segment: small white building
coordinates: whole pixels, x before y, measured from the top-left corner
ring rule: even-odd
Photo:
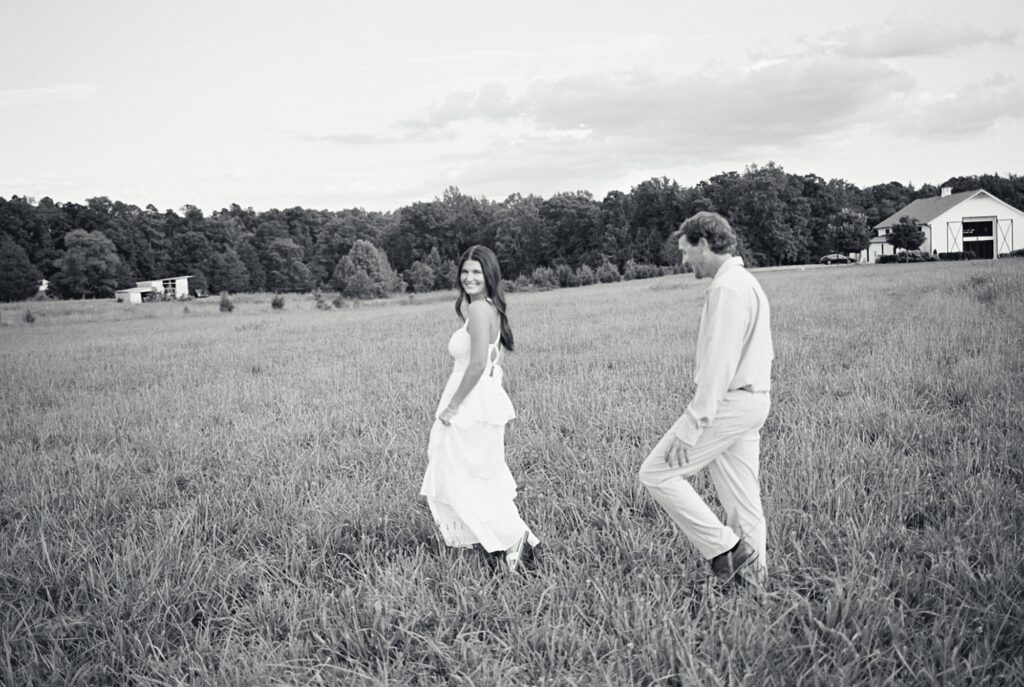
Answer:
[[[879,255],[896,253],[896,248],[887,242],[887,237],[902,217],[909,216],[918,222],[926,238],[919,250],[932,253],[971,251],[979,258],[993,259],[1024,247],[1024,212],[1007,204],[983,189],[953,193],[949,187],[943,187],[940,196],[915,200],[874,227],[876,234],[871,240],[867,250],[861,252],[860,261],[874,262]]]
[[[188,281],[192,275],[186,275],[161,279],[137,282],[137,286],[116,291],[114,296],[118,302],[125,302],[135,304],[142,303],[150,295],[154,294],[168,298],[183,299],[189,297],[189,290]]]

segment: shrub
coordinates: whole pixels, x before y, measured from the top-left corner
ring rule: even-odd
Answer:
[[[235,307],[232,300],[227,292],[223,292],[220,297],[219,308],[220,312],[228,313],[233,312]]]
[[[1018,249],[1011,251],[1008,255],[1011,257],[1024,257],[1024,248],[1020,248],[1022,249]]]
[[[434,269],[429,265],[420,261],[415,261],[405,272],[405,279],[414,293],[420,293],[429,291],[433,289],[435,283],[436,277]]]
[[[575,272],[567,265],[563,263],[556,266],[555,272],[558,282],[561,287],[569,287],[574,286],[577,284]]]
[[[516,290],[516,283],[510,280],[506,279],[501,280],[503,291],[507,293],[512,292]]]
[[[596,275],[597,280],[602,283],[617,282],[621,280],[621,275],[617,267],[612,263],[606,260],[597,270]]]
[[[623,273],[623,279],[630,280],[651,278],[661,276],[662,272],[658,266],[644,263],[637,263],[630,259],[626,264]]]
[[[23,318],[26,323],[30,324],[34,323],[36,319],[34,315],[30,309],[26,309]]]
[[[531,273],[530,280],[535,287],[542,290],[559,288],[559,281],[555,273],[551,268],[545,267],[538,267]]]
[[[942,252],[938,254],[939,260],[947,261],[950,260],[968,260],[975,259],[977,255],[972,251],[959,251],[955,252]]]
[[[525,275],[519,275],[514,282],[514,287],[513,291],[530,291],[534,290],[534,286],[529,277]]]
[[[893,254],[885,254],[883,255],[879,255],[876,259],[876,264],[882,264],[893,263],[897,262],[897,256]]]
[[[276,310],[280,310],[284,308],[285,304],[285,300],[283,295],[278,293],[274,295],[271,301],[271,305],[272,309]]]
[[[334,306],[327,299],[319,288],[313,290],[313,295],[317,309],[322,310],[331,310]]]
[[[581,286],[593,284],[596,280],[596,276],[592,268],[588,265],[584,264],[579,267],[576,272],[576,283]]]

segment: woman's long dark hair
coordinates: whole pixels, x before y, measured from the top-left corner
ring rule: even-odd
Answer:
[[[466,321],[461,309],[463,303],[467,296],[461,284],[461,274],[464,263],[469,260],[474,260],[480,263],[485,281],[485,286],[488,297],[495,307],[500,317],[500,343],[508,351],[514,351],[514,339],[506,312],[506,306],[499,263],[493,251],[485,246],[477,244],[472,246],[463,253],[459,260],[457,272],[458,286],[458,296],[455,302],[455,310],[461,321]]]

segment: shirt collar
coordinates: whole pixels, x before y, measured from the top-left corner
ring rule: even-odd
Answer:
[[[744,267],[744,262],[741,256],[732,256],[724,262],[716,273],[709,288],[721,279],[724,274],[736,267]]]

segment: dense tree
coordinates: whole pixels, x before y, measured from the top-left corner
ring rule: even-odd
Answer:
[[[635,273],[644,265],[677,265],[679,254],[670,236],[684,218],[700,210],[714,210],[726,215],[738,232],[740,254],[751,264],[790,264],[816,260],[822,255],[862,243],[862,223],[848,213],[861,214],[868,228],[897,212],[913,199],[938,195],[938,186],[889,182],[861,189],[842,179],[826,180],[812,174],[794,175],[771,163],[716,175],[688,189],[665,177],[645,180],[626,193],[611,190],[600,203],[585,192],[557,194],[549,198],[512,194],[499,203],[468,196],[455,187],[446,188],[440,197],[385,213],[353,209],[334,211],[293,208],[258,212],[234,204],[207,216],[196,206],[184,205],[176,211],[147,206],[143,209],[100,195],[80,204],[17,197],[0,198],[0,233],[15,243],[44,277],[52,279],[59,274],[71,293],[96,295],[111,290],[101,279],[97,289],[87,285],[80,246],[69,252],[68,243],[80,242],[81,232],[107,237],[119,261],[111,278],[116,285],[186,273],[206,278],[214,291],[299,290],[332,284],[340,263],[360,240],[379,248],[399,272],[417,275],[415,288],[421,287],[426,270],[409,271],[416,262],[431,268],[434,288],[451,288],[457,257],[473,242],[493,247],[507,280],[534,274],[538,268],[554,268],[560,283],[578,282],[583,265],[593,271],[607,261],[621,272],[632,259]],[[983,188],[1015,207],[1024,207],[1024,176],[987,175],[952,177],[939,186],[951,186],[954,192]]]
[[[417,260],[405,273],[405,280],[413,292],[420,293],[432,290],[434,288],[435,276],[434,270],[428,265]]]
[[[630,217],[633,213],[631,197],[619,191],[609,191],[601,204],[601,224],[603,229],[600,250],[603,257],[612,261],[621,267],[633,257],[633,246]]]
[[[432,288],[441,290],[455,287],[456,277],[457,265],[455,260],[446,260],[442,258],[436,246],[434,246],[422,261],[425,266],[429,267],[434,279]]]
[[[336,213],[325,221],[316,234],[316,247],[314,253],[314,260],[311,268],[320,283],[325,283],[330,280],[332,273],[340,259],[350,251],[356,240],[364,240],[377,244],[380,240],[382,225],[379,216],[357,209]]]
[[[349,254],[341,259],[333,275],[333,285],[345,295],[362,298],[379,298],[404,289],[404,284],[390,264],[386,253],[367,241],[357,240]]]
[[[540,213],[544,200],[538,196],[530,195],[524,197],[519,194],[512,194],[496,208],[493,222],[495,229],[494,250],[501,265],[504,277],[510,279],[531,272],[537,266],[544,263],[545,257],[552,252],[551,239],[541,218]]]
[[[305,292],[311,290],[316,283],[312,273],[303,261],[303,249],[292,238],[274,238],[265,252],[267,269],[266,288],[275,292]]]
[[[897,223],[892,228],[886,239],[888,243],[898,250],[914,250],[918,249],[925,239],[925,233],[921,230],[918,222],[910,216],[902,216]]]
[[[216,252],[210,257],[209,292],[213,293],[246,291],[250,289],[250,274],[246,266],[234,249],[229,247],[221,251]]]
[[[630,193],[630,204],[631,214],[629,220],[631,235],[630,241],[631,249],[627,259],[631,258],[640,263],[653,263],[659,260],[662,245],[667,237],[675,231],[683,220],[691,214],[692,198],[688,197],[675,181],[662,177],[644,181],[633,188]],[[620,266],[624,265],[625,261],[621,261]]]
[[[396,270],[404,271],[416,260],[424,258],[434,248],[444,251],[443,255],[444,259],[455,259],[459,254],[458,247],[445,240],[445,220],[443,210],[438,202],[418,202],[399,210],[396,222],[387,228],[381,240],[383,247]]]
[[[862,251],[868,247],[872,234],[867,225],[866,215],[848,208],[844,208],[832,216],[827,225],[821,253],[837,253],[848,254]]]
[[[245,267],[249,275],[249,282],[247,290],[254,291],[260,291],[266,289],[266,273],[257,251],[253,244],[250,235],[243,238],[237,250],[238,256]]]
[[[601,260],[601,245],[602,231],[600,206],[593,198],[589,192],[581,191],[573,193],[557,193],[541,205],[540,217],[546,230],[550,237],[550,253],[541,256],[541,264],[547,265],[561,263],[567,264],[574,268],[583,263],[592,264]]]
[[[1012,174],[1005,176],[997,174],[983,174],[977,175],[951,177],[938,186],[943,187],[950,187],[953,193],[984,189],[1015,208],[1024,210],[1024,176]]]
[[[894,181],[883,184],[875,185],[867,188],[863,191],[865,207],[865,212],[869,226],[873,227],[903,208],[912,200],[912,189]]]
[[[68,233],[64,240],[66,248],[63,254],[56,262],[58,270],[51,280],[51,286],[64,297],[72,298],[85,297],[110,297],[119,286],[127,286],[123,277],[123,265],[112,242],[101,231],[89,232],[79,229]]]
[[[0,300],[7,301],[23,300],[38,292],[42,273],[33,265],[24,249],[10,237],[6,235],[0,235]]]

